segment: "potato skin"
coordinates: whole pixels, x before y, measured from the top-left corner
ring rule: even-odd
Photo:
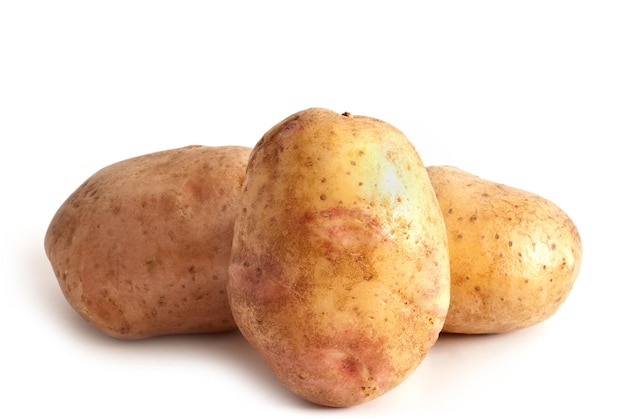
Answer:
[[[338,407],[355,405],[375,398],[393,388],[418,366],[439,335],[449,304],[449,266],[445,228],[438,204],[419,155],[403,134],[392,126],[374,118],[339,114],[326,109],[312,108],[297,113],[280,122],[266,133],[252,151],[242,195],[242,209],[235,223],[228,292],[234,317],[243,335],[262,356],[278,379],[295,394],[316,404]]]
[[[44,247],[65,298],[77,312],[93,325],[108,335],[123,339],[138,339],[167,334],[221,332],[236,328],[228,303],[226,291],[234,215],[238,211],[245,169],[251,148],[231,146],[216,147],[190,146],[182,148],[162,151],[128,159],[101,169],[84,182],[61,206],[51,221],[44,240]]]
[[[447,166],[428,166],[427,170],[439,201],[447,228],[451,266],[451,301],[443,332],[470,334],[487,334],[507,332],[532,326],[552,316],[567,298],[580,269],[582,254],[582,243],[576,226],[564,211],[548,200],[535,194],[483,179],[455,167]]]

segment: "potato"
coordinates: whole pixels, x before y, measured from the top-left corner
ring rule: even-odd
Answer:
[[[582,251],[581,239],[574,223],[563,210],[541,196],[480,178],[455,167],[445,166],[428,166],[427,170],[442,210],[447,228],[451,266],[451,301],[443,331],[468,334],[486,334],[506,332],[528,327],[543,321],[553,315],[566,299],[577,277],[581,263]]]
[[[245,169],[251,147],[222,147],[190,146],[136,157],[110,165],[92,175],[63,203],[51,221],[45,237],[44,247],[64,296],[76,311],[98,329],[111,336],[126,339],[137,339],[169,334],[228,331],[236,328],[229,306],[226,291],[234,217],[239,207]]]
[[[228,291],[233,316],[243,335],[265,360],[278,379],[293,393],[316,404],[339,407],[351,406],[376,398],[399,384],[419,365],[440,334],[449,303],[449,265],[446,234],[442,216],[425,168],[415,148],[399,130],[380,120],[317,108],[297,112],[271,128],[253,148],[242,193],[242,206],[235,222]]]

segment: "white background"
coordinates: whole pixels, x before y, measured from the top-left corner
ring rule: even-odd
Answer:
[[[626,140],[626,15],[623,1],[444,1],[440,2],[356,1],[279,2],[275,1],[21,1],[0,2],[0,111],[2,222],[0,231],[1,417],[126,418],[199,418],[262,414],[277,418],[374,416],[423,418],[478,417],[626,417],[623,404],[625,303],[624,151],[621,144]],[[398,127],[412,140],[427,165],[452,164],[486,178],[535,192],[560,205],[578,225],[584,246],[582,271],[567,301],[552,319],[526,330],[499,336],[442,336],[417,370],[394,390],[369,403],[349,409],[323,409],[303,402],[281,386],[239,334],[164,337],[135,342],[116,341],[91,328],[66,304],[43,250],[43,235],[56,209],[80,183],[104,165],[141,154],[193,144],[253,146],[267,129],[290,114],[314,106],[378,117]]]

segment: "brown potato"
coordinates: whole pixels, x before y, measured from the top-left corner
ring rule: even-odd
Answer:
[[[226,291],[234,215],[239,208],[242,185],[250,147],[222,147],[190,146],[136,157],[113,164],[97,172],[84,182],[62,205],[52,219],[45,237],[44,247],[64,296],[78,313],[103,332],[116,338],[137,339],[167,334],[227,331],[236,328],[228,303]]]
[[[535,194],[482,179],[455,167],[430,165],[427,169],[441,207],[447,228],[451,266],[451,301],[443,332],[474,334],[501,333],[532,326],[552,316],[566,299],[579,272],[582,254],[582,244],[577,228],[565,212],[548,200]]]
[[[415,148],[399,130],[380,120],[314,108],[295,113],[270,129],[253,149],[244,185],[241,211],[236,219],[228,291],[234,317],[243,335],[262,356],[280,381],[298,396],[317,404],[340,407],[355,405],[376,398],[399,384],[419,365],[440,334],[449,302],[449,265],[445,228],[440,210],[426,171]]]

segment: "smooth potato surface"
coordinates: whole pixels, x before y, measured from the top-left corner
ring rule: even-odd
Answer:
[[[447,228],[451,266],[451,301],[443,332],[474,334],[501,333],[532,326],[552,316],[566,299],[579,272],[582,254],[581,240],[575,225],[565,212],[547,199],[532,193],[483,179],[455,167],[430,165],[427,169],[442,210]]]
[[[236,220],[228,292],[234,317],[243,335],[258,350],[279,380],[298,396],[318,404],[339,407],[355,405],[375,398],[393,388],[418,366],[439,335],[449,304],[449,263],[443,219],[427,174],[418,153],[401,132],[380,120],[314,108],[296,113],[276,125],[264,135],[252,151],[242,195],[242,209]]]
[[[97,172],[83,183],[62,205],[52,219],[45,237],[44,247],[64,296],[77,312],[101,331],[116,338],[135,339],[167,334],[227,331],[236,328],[228,303],[226,289],[234,220],[239,204],[246,164],[251,149],[246,147],[222,147],[190,146],[136,157],[113,164]]]

